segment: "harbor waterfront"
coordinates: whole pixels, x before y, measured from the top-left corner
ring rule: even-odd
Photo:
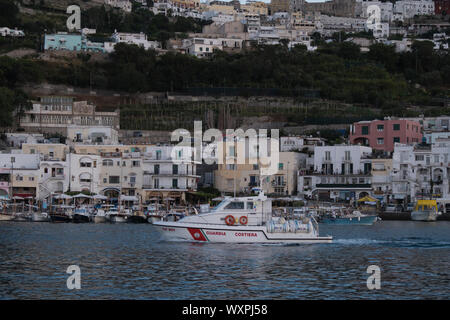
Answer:
[[[450,276],[450,245],[449,222],[379,221],[371,226],[320,225],[320,235],[333,235],[333,243],[304,245],[225,244],[162,241],[159,234],[151,224],[79,224],[25,223],[0,221],[0,299],[249,299],[448,299],[450,295],[448,280]],[[81,290],[67,290],[66,281],[69,276],[66,272],[69,265],[79,265],[81,272]],[[371,265],[378,265],[381,271],[381,288],[377,290],[368,290],[366,283],[368,277],[367,268]]]

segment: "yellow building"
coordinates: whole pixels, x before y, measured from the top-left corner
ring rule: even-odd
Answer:
[[[261,159],[248,157],[249,152],[247,147],[240,143],[236,143],[236,149],[231,145],[232,151],[227,154],[223,153],[223,164],[218,164],[218,170],[215,171],[214,185],[220,192],[230,194],[250,193],[253,187],[261,187],[266,194],[287,195],[296,194],[297,188],[297,172],[302,162],[307,158],[305,154],[294,152],[279,152],[278,164],[275,164],[278,170],[275,174],[268,176],[261,176]],[[246,153],[245,161],[239,161],[240,156]],[[268,163],[264,158],[262,163]],[[245,162],[239,164],[235,162]],[[236,163],[227,163],[232,161]]]
[[[149,145],[91,145],[79,144],[73,146],[74,151],[76,154],[99,155],[103,153],[114,153],[119,152],[123,154],[126,154],[134,152],[144,152]]]
[[[39,154],[43,155],[43,160],[47,160],[51,159],[58,160],[65,160],[68,152],[69,154],[69,147],[64,144],[58,144],[36,143],[23,143],[22,146],[22,152],[25,154]]]
[[[241,10],[248,13],[253,14],[264,15],[268,15],[268,6],[266,3],[262,2],[252,2],[254,3],[245,4],[241,4]]]
[[[388,201],[392,194],[392,178],[391,174],[392,170],[392,159],[378,158],[380,159],[372,159],[371,163],[372,169],[371,168],[373,194],[377,199],[381,200]]]
[[[39,169],[14,169],[12,176],[12,183],[13,193],[15,196],[26,197],[35,197],[38,184],[39,176]]]
[[[172,5],[181,8],[188,8],[192,9],[199,8],[200,6],[200,0],[172,0]]]

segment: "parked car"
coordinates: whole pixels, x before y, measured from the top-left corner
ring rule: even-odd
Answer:
[[[409,203],[408,205],[407,203],[406,211],[410,212],[414,210],[415,206],[415,204],[413,203]]]

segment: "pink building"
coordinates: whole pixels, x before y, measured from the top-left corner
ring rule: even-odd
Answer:
[[[375,120],[371,121],[362,121],[354,123],[350,128],[350,144],[359,144],[369,146],[376,150],[380,150],[388,152],[393,152],[395,143],[412,144],[422,142],[422,132],[420,123],[418,121],[408,120]]]

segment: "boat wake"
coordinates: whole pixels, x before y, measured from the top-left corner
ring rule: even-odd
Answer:
[[[334,239],[332,244],[339,245],[368,245],[381,246],[403,248],[450,248],[450,241],[437,241],[434,239],[429,238],[413,237],[404,237],[406,238],[390,239],[383,240],[369,239]]]

